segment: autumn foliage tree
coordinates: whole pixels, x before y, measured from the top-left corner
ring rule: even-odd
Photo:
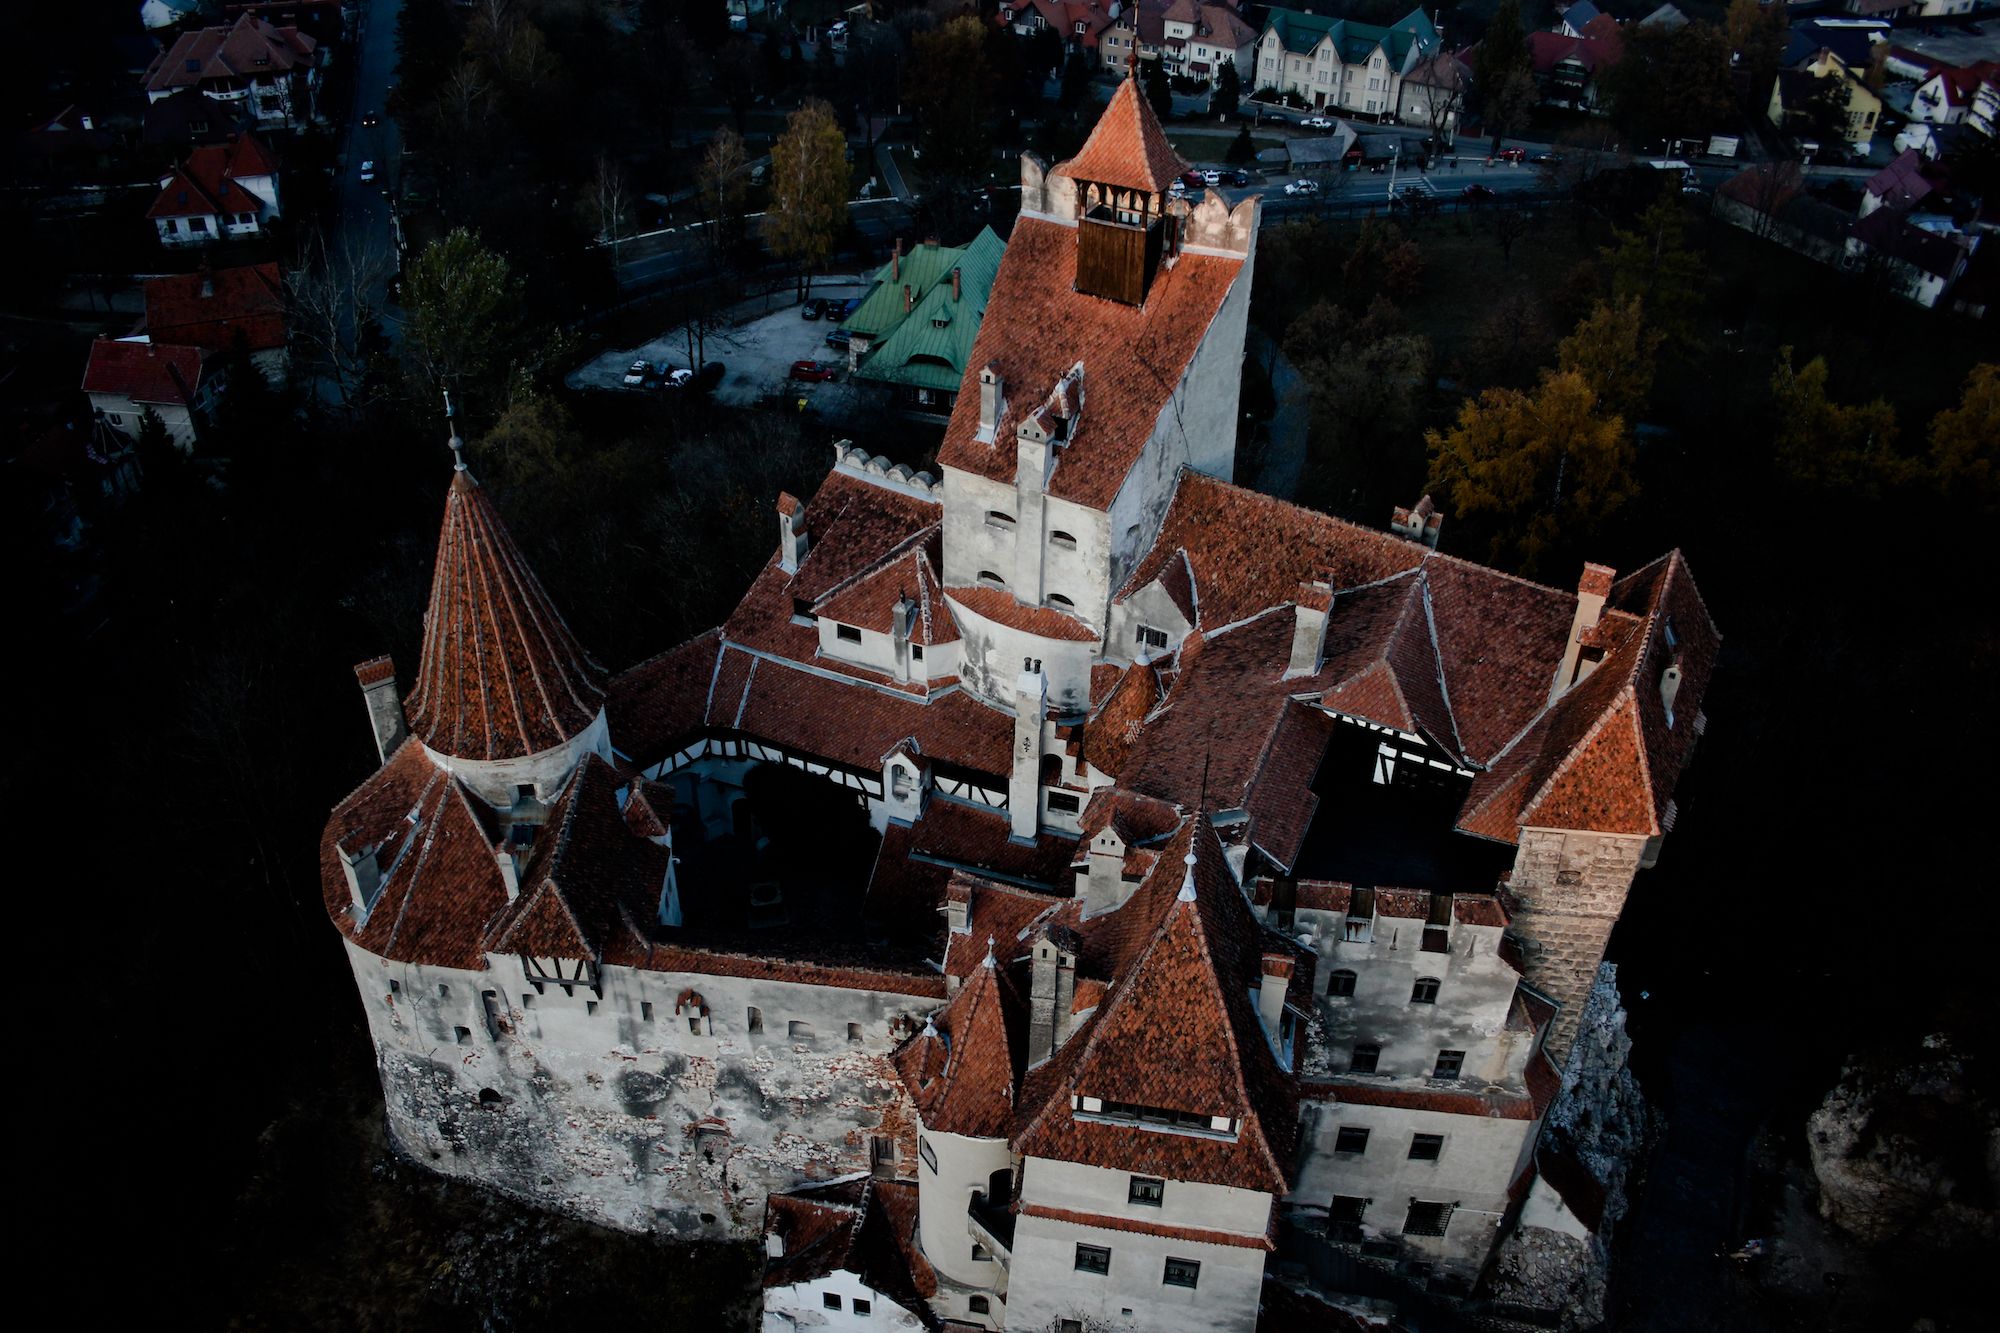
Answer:
[[[1929,462],[1944,499],[1990,513],[2000,499],[2000,463],[1995,456],[2000,453],[2000,364],[1986,363],[1975,366],[1968,375],[1960,406],[1940,412],[1933,420],[1929,436]]]
[[[1572,369],[1547,372],[1535,390],[1490,389],[1464,404],[1450,429],[1426,433],[1432,490],[1454,516],[1477,521],[1490,532],[1489,557],[1530,573],[1557,547],[1585,539],[1636,494],[1632,447],[1623,418],[1604,408],[1586,375]]]
[[[801,300],[810,293],[812,274],[828,260],[846,222],[848,183],[845,138],[828,105],[816,99],[809,101],[788,117],[787,130],[772,147],[771,200],[764,227],[765,242],[774,255],[799,267]]]
[[[1645,324],[1641,298],[1634,295],[1612,304],[1600,302],[1557,347],[1557,370],[1580,374],[1591,385],[1602,407],[1631,423],[1644,411],[1653,385],[1655,359],[1664,335]]]
[[[1809,486],[1874,494],[1882,487],[1910,479],[1911,463],[1896,452],[1898,425],[1893,407],[1881,397],[1864,404],[1841,404],[1827,393],[1829,367],[1822,356],[1794,369],[1792,347],[1782,347],[1770,385],[1776,422],[1774,449],[1779,468],[1794,482]]]

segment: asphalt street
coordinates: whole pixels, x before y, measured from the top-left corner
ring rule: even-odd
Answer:
[[[353,102],[345,111],[337,171],[338,230],[328,241],[335,254],[350,246],[355,254],[375,245],[394,258],[395,238],[389,195],[399,186],[401,143],[399,129],[385,107],[397,66],[395,31],[403,0],[364,0],[353,46]],[[376,181],[367,184],[359,180],[363,161],[375,163]],[[381,308],[388,279],[385,274],[373,294],[377,308]],[[379,123],[369,128],[361,122],[372,113]]]

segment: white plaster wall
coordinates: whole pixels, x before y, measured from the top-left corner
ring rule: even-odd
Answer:
[[[1537,1176],[1524,1203],[1520,1221],[1522,1227],[1537,1227],[1559,1232],[1586,1241],[1591,1240],[1593,1232],[1566,1206],[1559,1193],[1544,1179]]]
[[[1112,605],[1106,642],[1105,657],[1123,663],[1134,661],[1143,653],[1154,659],[1176,650],[1192,626],[1175,602],[1156,581],[1136,591],[1129,597]],[[1164,649],[1141,646],[1137,632],[1142,625],[1165,632],[1169,641]]]
[[[913,1313],[867,1286],[858,1275],[842,1269],[810,1282],[765,1290],[763,1294],[763,1327],[767,1333],[789,1333],[795,1329],[858,1330],[888,1330],[921,1328],[921,1320]],[[852,1304],[857,1297],[871,1304],[867,1315],[856,1314]],[[824,1296],[834,1294],[841,1304],[838,1310],[826,1308]]]
[[[1005,1290],[1007,1275],[997,1257],[975,1262],[971,1257],[974,1242],[967,1225],[967,1210],[972,1194],[986,1191],[993,1172],[1013,1167],[1011,1152],[1006,1139],[979,1139],[925,1129],[919,1124],[920,1139],[927,1141],[937,1165],[935,1170],[918,1155],[916,1174],[919,1191],[919,1236],[925,1255],[942,1276],[966,1286],[986,1290]]]
[[[121,418],[111,423],[114,427],[137,440],[144,408],[126,396],[94,392],[87,395],[94,410]],[[154,404],[152,409],[166,428],[169,439],[182,448],[190,447],[194,439],[194,430],[189,411],[185,406],[173,404]]]
[[[1016,565],[1018,522],[1012,527],[994,526],[985,519],[990,510],[1019,517],[1019,499],[1012,481],[1003,482],[947,466],[943,471],[944,512],[943,547],[945,583],[953,585],[977,584],[981,571],[992,571],[1011,583]],[[990,447],[1003,451],[1011,474],[1015,454],[1013,440]],[[1013,393],[1022,392],[1021,386],[1006,386]]]
[[[1167,1181],[1160,1207],[1131,1204],[1128,1190],[1133,1173],[1044,1158],[1027,1158],[1023,1164],[1022,1202],[1125,1218],[1156,1225],[1195,1227],[1262,1236],[1270,1223],[1270,1194],[1196,1182]],[[1134,1130],[1139,1133],[1172,1131]]]
[[[424,747],[433,764],[454,774],[489,804],[505,811],[514,803],[516,785],[534,783],[541,800],[550,800],[587,752],[609,759],[612,753],[605,711],[601,708],[590,724],[569,741],[534,754],[501,760],[480,760],[452,757]]]
[[[944,540],[945,581],[956,586],[977,583],[982,570],[1000,574],[1019,596],[1020,549],[1025,504],[1014,485],[946,467],[944,471],[945,511]],[[1046,495],[1040,543],[1042,562],[1041,583],[1045,592],[1067,596],[1084,619],[1101,626],[1112,587],[1107,522],[1104,512]],[[1010,529],[987,523],[986,514],[994,510],[1015,516],[1017,523]],[[1046,534],[1063,531],[1077,539],[1074,549],[1052,543]],[[1088,430],[1087,396],[1090,367],[1086,366],[1086,409],[1083,429]],[[1059,477],[1063,449],[1055,450]]]
[[[1097,646],[1095,642],[1046,639],[987,620],[955,603],[951,605],[961,633],[960,678],[967,691],[1003,710],[1012,712],[1024,657],[1039,659],[1048,679],[1048,706],[1062,713],[1082,713],[1088,710],[1090,669]]]
[[[1344,941],[1345,914],[1302,909],[1294,914],[1294,934],[1311,933],[1318,958],[1304,1073],[1321,1076],[1346,1073],[1353,1045],[1370,1041],[1382,1047],[1377,1073],[1381,1082],[1412,1086],[1466,1086],[1472,1091],[1493,1083],[1518,1092],[1533,1033],[1509,1033],[1506,1023],[1521,976],[1499,953],[1501,928],[1455,924],[1449,928],[1450,952],[1424,952],[1420,947],[1425,928],[1422,919],[1377,916],[1368,942]],[[1465,1051],[1462,1080],[1455,1084],[1437,1084],[1430,1078],[1440,1049]],[[1337,969],[1356,973],[1355,992],[1351,997],[1328,997],[1326,987]],[[1411,1003],[1415,982],[1423,976],[1440,981],[1435,1003]]]
[[[913,1116],[890,1061],[893,1019],[913,1019],[937,1005],[936,998],[759,980],[607,969],[601,999],[582,986],[569,996],[552,984],[537,995],[516,958],[493,956],[479,972],[388,963],[349,944],[349,955],[377,1051],[391,1136],[408,1155],[434,1169],[609,1226],[715,1238],[754,1236],[767,1193],[870,1167],[872,1137],[894,1141],[898,1171],[907,1176],[915,1166]],[[674,1008],[681,991],[697,990],[712,1011],[696,1034]],[[746,1030],[750,1005],[764,1015],[761,1035]],[[499,1022],[489,1027],[483,995],[490,990]],[[793,1020],[810,1024],[811,1038],[788,1035]]]
[[[1084,1226],[1042,1217],[1022,1216],[1017,1226],[1012,1291],[1007,1317],[1008,1328],[1036,1333],[1063,1318],[1084,1318],[1110,1329],[1139,1333],[1207,1333],[1224,1329],[1249,1333],[1256,1328],[1266,1254],[1261,1248],[1227,1246]],[[1104,1276],[1075,1270],[1075,1247],[1079,1242],[1111,1249],[1110,1271]],[[1166,1258],[1191,1259],[1201,1265],[1196,1289],[1163,1284]]]
[[[1532,1143],[1540,1122],[1321,1101],[1307,1105],[1302,1115],[1303,1154],[1297,1184],[1287,1203],[1323,1213],[1335,1195],[1370,1199],[1362,1220],[1363,1233],[1371,1237],[1397,1237],[1426,1257],[1454,1267],[1476,1268],[1484,1259],[1507,1201],[1507,1190]],[[1411,1200],[1457,1204],[1445,1238],[1401,1236]],[[1407,1157],[1413,1134],[1439,1134],[1445,1139],[1439,1159],[1415,1162]],[[1336,1153],[1338,1130],[1345,1126],[1371,1131],[1364,1153]]]

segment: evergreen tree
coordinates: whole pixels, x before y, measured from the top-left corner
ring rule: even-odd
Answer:
[[[1210,104],[1211,111],[1220,116],[1233,116],[1237,114],[1241,95],[1240,80],[1234,61],[1225,59],[1216,80]]]
[[[1226,153],[1225,160],[1232,165],[1248,165],[1254,161],[1256,152],[1248,124],[1244,123],[1240,126],[1238,135],[1233,139]]]
[[[1172,92],[1169,79],[1165,72],[1161,61],[1155,60],[1146,64],[1143,73],[1143,87],[1145,95],[1157,118],[1164,124],[1172,115]]]

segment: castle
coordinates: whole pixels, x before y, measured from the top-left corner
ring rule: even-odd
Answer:
[[[326,907],[347,948],[376,1046],[390,1129],[401,1148],[438,1170],[621,1228],[765,1242],[767,1326],[1253,1329],[1268,1260],[1289,1227],[1403,1256],[1442,1276],[1474,1274],[1509,1227],[1579,1225],[1536,1146],[1623,898],[1674,822],[1673,788],[1694,747],[1719,636],[1678,553],[1624,576],[1587,564],[1574,591],[1541,586],[1438,553],[1439,516],[1424,502],[1374,531],[1230,483],[1258,204],[1169,198],[1182,165],[1129,80],[1074,159],[1050,170],[1023,158],[1023,203],[932,478],[843,443],[811,503],[779,497],[773,554],[725,625],[618,674],[606,671],[571,633],[461,458],[450,482],[417,676],[406,700],[386,658],[357,667],[383,764],[330,817],[320,849]]]

